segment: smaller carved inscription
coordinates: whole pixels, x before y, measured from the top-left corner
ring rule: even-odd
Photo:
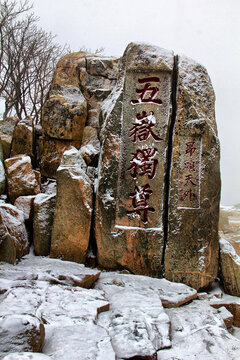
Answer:
[[[178,207],[181,208],[199,208],[200,192],[200,168],[201,146],[201,142],[200,138],[196,138],[192,139],[184,138],[184,144],[181,145],[179,153],[179,179],[178,184],[179,188]]]

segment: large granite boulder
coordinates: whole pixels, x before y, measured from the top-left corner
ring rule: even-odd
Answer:
[[[218,275],[218,220],[220,185],[219,160],[219,144],[214,113],[214,92],[207,72],[201,65],[188,58],[175,56],[171,52],[144,44],[130,44],[125,51],[122,62],[123,71],[115,88],[110,97],[106,99],[102,107],[102,130],[100,136],[102,149],[99,164],[99,173],[96,206],[96,236],[99,264],[106,268],[124,267],[135,273],[161,277],[164,271],[168,280],[185,283],[197,289],[209,285]]]
[[[171,162],[169,180],[169,195],[165,210],[168,212],[167,247],[165,257],[165,268],[166,278],[171,281],[183,282],[197,289],[207,286],[218,276],[218,254],[219,250],[218,237],[218,225],[220,190],[220,179],[219,160],[220,152],[214,111],[215,97],[210,79],[205,68],[191,59],[181,56],[177,62],[177,77],[176,102],[175,106],[176,118],[173,124],[173,136],[172,151],[170,147]]]
[[[27,254],[29,250],[27,233],[24,222],[24,216],[23,212],[13,205],[9,204],[0,203],[0,261],[8,262],[13,264],[16,260],[21,258],[23,255]]]
[[[155,275],[159,277],[163,276],[161,264],[164,246],[164,210],[165,188],[164,183],[167,161],[166,152],[169,139],[169,131],[171,108],[171,86],[174,58],[171,52],[151,46],[130,44],[124,54],[125,76],[119,83],[111,99],[106,101],[103,110],[104,125],[101,136],[102,142],[102,150],[99,167],[98,189],[96,203],[96,236],[99,264],[106,268],[116,268],[122,266],[137,274]]]
[[[240,240],[240,205],[229,207],[222,207],[220,213],[219,236],[220,234],[220,258],[221,276],[223,281],[224,289],[228,294],[236,296],[240,296],[240,248],[239,244]]]
[[[66,260],[84,263],[89,243],[90,232],[92,213],[92,183],[86,172],[86,165],[77,149],[73,148],[64,153],[61,164],[57,171],[57,195],[51,241],[51,246],[50,257],[58,257]]]
[[[32,168],[31,159],[29,156],[23,155],[17,155],[5,160],[5,165],[7,180],[8,190],[8,194],[10,199],[13,204],[16,198],[20,196],[31,195],[35,195],[40,192],[39,179],[36,173]]]

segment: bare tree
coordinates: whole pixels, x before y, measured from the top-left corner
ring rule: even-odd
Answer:
[[[41,111],[53,74],[56,64],[60,57],[66,53],[67,48],[54,43],[55,36],[46,32],[37,26],[38,19],[30,12],[32,7],[27,0],[17,5],[16,1],[9,2],[8,0],[0,1],[0,10],[1,8],[0,23],[0,96],[5,99],[5,111],[4,116],[15,115],[20,118],[30,116],[34,119],[35,123],[39,123],[41,116]]]

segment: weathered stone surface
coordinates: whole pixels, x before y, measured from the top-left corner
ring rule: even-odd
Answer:
[[[240,296],[240,249],[239,242],[236,242],[230,237],[220,233],[220,236],[222,236],[220,240],[220,254],[221,274],[223,281],[224,289],[228,294],[236,296]]]
[[[42,125],[44,134],[53,138],[68,140],[76,140],[81,141],[87,115],[87,103],[80,90],[78,87],[71,85],[67,85],[63,86],[58,84],[54,84],[51,89],[49,97],[44,106],[43,111]]]
[[[123,63],[125,63],[126,74],[123,86],[119,83],[111,99],[107,99],[103,108],[104,124],[101,136],[103,149],[100,160],[98,190],[96,204],[96,236],[98,251],[98,260],[100,265],[106,268],[116,268],[121,265],[135,273],[149,275],[162,276],[161,264],[164,239],[163,240],[164,181],[166,166],[166,147],[168,143],[169,121],[171,110],[171,77],[173,69],[173,53],[151,46],[130,44],[125,52]]]
[[[11,147],[12,140],[12,136],[11,135],[1,134],[0,135],[1,141],[3,149],[4,159],[6,159],[10,157]]]
[[[15,155],[22,154],[24,154],[30,156],[32,160],[34,159],[33,138],[33,121],[31,118],[27,118],[23,120],[19,120],[14,130],[11,149],[11,157]]]
[[[32,168],[31,159],[29,156],[23,155],[17,155],[13,157],[5,160],[5,165],[7,180],[9,197],[12,203],[14,203],[15,199],[20,196],[29,195],[34,195],[40,193],[40,188],[34,172]]]
[[[61,159],[64,152],[69,149],[73,146],[79,149],[81,144],[81,141],[74,141],[64,140],[52,139],[48,137],[40,137],[39,142],[40,153],[41,163],[40,161],[41,174],[46,177],[52,178],[56,178],[56,172],[61,162]]]
[[[45,334],[44,327],[36,317],[30,315],[20,314],[12,314],[3,316],[0,321],[0,335],[1,339],[0,344],[0,356],[3,356],[8,353],[15,352],[24,351],[41,352],[44,340]]]
[[[43,350],[45,354],[49,355],[53,360],[66,360],[66,354],[72,360],[93,360],[97,359],[100,360],[115,360],[116,357],[111,344],[110,338],[105,329],[90,323],[88,324],[83,324],[67,326],[63,326],[56,328],[52,328],[51,334],[46,342]],[[68,342],[65,341],[67,337]]]
[[[92,184],[89,178],[84,171],[85,162],[81,157],[77,149],[72,148],[64,153],[61,164],[57,172],[57,196],[51,242],[51,248],[50,257],[59,257],[65,260],[69,260],[84,263],[89,243],[92,211]]]
[[[51,240],[51,234],[53,222],[55,205],[56,201],[56,197],[55,194],[50,195],[46,194],[37,194],[34,200],[34,207],[33,230],[33,237],[34,251],[36,255],[46,256],[50,254]]]
[[[215,279],[218,273],[218,223],[220,188],[219,155],[219,142],[217,134],[214,110],[215,95],[207,71],[200,65],[187,57],[180,57],[178,64],[177,97],[177,107],[176,120],[173,131],[173,144],[172,161],[170,177],[170,188],[168,208],[168,240],[165,258],[165,273],[168,280],[185,283],[197,289],[207,286]]]
[[[24,214],[13,205],[0,203],[0,261],[8,262],[13,264],[17,260],[15,259],[20,259],[23,255],[27,254],[29,250],[28,246],[28,242],[26,229],[24,223]]]
[[[98,138],[98,134],[97,129],[90,126],[85,126],[83,134],[82,145],[80,149],[80,153],[88,165],[97,165],[98,160],[100,151],[100,142]]]
[[[240,296],[240,230],[240,205],[229,207],[221,207],[220,216],[219,226],[220,246],[220,258],[221,276],[223,281],[224,289],[227,293],[236,296]]]
[[[106,294],[111,293],[115,290],[124,288],[134,292],[139,291],[139,293],[145,293],[149,288],[150,290],[154,289],[155,293],[157,293],[161,301],[164,308],[173,308],[178,307],[191,301],[197,298],[197,291],[189,286],[183,284],[170,282],[165,279],[160,279],[152,278],[144,276],[136,275],[135,276],[128,274],[117,274],[113,272],[103,272],[100,277],[95,286],[95,288],[103,290]]]
[[[226,359],[237,360],[240,355],[240,341],[229,333],[225,327],[224,320],[219,318],[219,314],[216,310],[211,308],[207,303],[203,301],[196,300],[192,303],[176,309],[165,309],[171,321],[172,327],[172,349],[161,350],[158,354],[158,360],[170,360],[175,359],[184,360],[193,359],[204,360],[209,359],[213,360]]]
[[[14,203],[14,207],[15,206],[20,210],[23,212],[25,221],[26,220],[33,220],[33,207],[35,196],[36,195],[30,195],[26,196],[21,196],[16,199]]]
[[[4,159],[6,159],[10,157],[11,148],[13,135],[16,125],[19,120],[17,117],[8,117],[8,118],[4,120],[0,120],[0,136],[2,143],[3,147]]]

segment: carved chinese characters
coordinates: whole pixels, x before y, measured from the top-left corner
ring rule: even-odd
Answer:
[[[142,228],[162,228],[162,223],[163,197],[164,185],[163,179],[166,162],[166,156],[165,149],[167,141],[167,133],[170,110],[171,78],[171,74],[161,72],[148,74],[134,73],[130,72],[126,74],[125,85],[125,94],[123,104],[122,139],[121,154],[120,160],[121,168],[118,183],[118,199],[116,225],[118,228],[122,226]]]
[[[218,221],[220,186],[219,157],[219,142],[217,136],[214,108],[214,92],[208,74],[204,68],[192,60],[185,57],[180,57],[178,65],[178,83],[176,103],[177,107],[176,118],[173,134],[172,160],[170,178],[170,189],[168,207],[168,227],[167,246],[165,256],[165,268],[166,278],[171,281],[182,282],[198,289],[207,286],[214,280],[218,273]]]
[[[178,201],[178,208],[199,208],[200,190],[200,169],[201,161],[200,163],[201,151],[201,141],[200,137],[190,138],[185,137],[183,145],[179,146],[179,169],[179,177],[178,188],[179,192]]]
[[[98,177],[98,189],[96,203],[96,224],[95,228],[99,266],[110,269],[125,267],[133,273],[161,277],[165,274],[168,280],[185,283],[197,289],[209,285],[218,274],[218,212],[220,187],[219,164],[219,148],[214,111],[214,94],[210,80],[206,71],[201,65],[185,57],[173,57],[173,53],[149,45],[139,44],[130,44],[126,50],[122,61],[124,69],[119,82],[111,99],[107,100],[103,107],[102,153],[100,157]]]

